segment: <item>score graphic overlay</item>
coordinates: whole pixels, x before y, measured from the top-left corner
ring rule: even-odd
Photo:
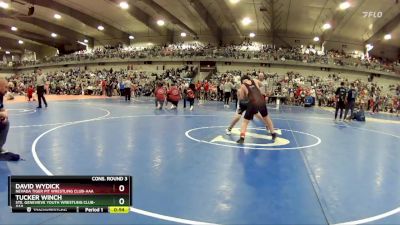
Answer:
[[[9,194],[9,199],[8,204],[11,208],[13,213],[128,213],[132,202],[132,176],[9,176],[8,180]]]

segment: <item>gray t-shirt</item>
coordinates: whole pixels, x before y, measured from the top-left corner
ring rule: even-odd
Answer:
[[[128,79],[126,80],[125,80],[124,84],[124,88],[131,88],[132,84],[132,82]]]
[[[234,86],[233,85],[231,82],[226,82],[223,87],[224,92],[231,92]]]
[[[37,77],[37,81],[36,82],[37,86],[43,86],[45,85],[47,80],[46,81],[46,76],[43,74],[42,74]]]

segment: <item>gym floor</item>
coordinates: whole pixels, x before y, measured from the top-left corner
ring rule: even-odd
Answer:
[[[50,102],[47,109],[36,110],[36,103],[24,103],[5,104],[9,110],[11,127],[5,149],[21,154],[24,161],[16,162],[0,162],[0,224],[197,224],[201,223],[232,224],[400,224],[400,127],[400,118],[388,115],[368,116],[367,122],[334,122],[332,112],[316,108],[282,106],[278,109],[273,106],[268,107],[279,136],[274,145],[259,120],[252,121],[245,145],[237,145],[238,128],[229,136],[224,133],[234,114],[234,108],[226,109],[222,103],[211,102],[201,106],[196,105],[194,111],[183,110],[181,101],[178,110],[155,110],[153,98],[140,98],[127,103],[117,98]],[[12,214],[7,205],[7,175],[133,175],[133,206],[130,214]]]

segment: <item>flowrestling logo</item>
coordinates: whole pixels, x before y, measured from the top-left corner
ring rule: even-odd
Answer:
[[[223,147],[244,149],[265,150],[296,150],[315,147],[321,143],[321,139],[315,135],[304,132],[287,129],[274,129],[278,136],[275,141],[272,141],[271,135],[269,135],[264,127],[252,128],[248,128],[246,135],[246,139],[244,144],[237,144],[236,141],[240,135],[240,129],[236,128],[232,129],[231,135],[226,135],[225,132],[226,126],[214,126],[210,127],[199,127],[186,131],[185,135],[190,139],[201,143]]]
[[[243,144],[246,146],[256,146],[260,147],[281,146],[289,145],[291,141],[287,139],[282,136],[282,130],[280,129],[275,129],[275,131],[278,135],[274,143],[272,140],[272,136],[266,134],[265,128],[250,128],[246,134],[246,138],[252,140],[251,142],[247,142]],[[236,142],[230,139],[229,136],[225,135],[219,135],[212,140],[211,139],[211,143],[222,143],[235,144],[236,146]],[[234,128],[231,132],[233,136],[240,136],[240,129],[236,128]],[[264,131],[265,134],[259,133],[256,132],[259,131]],[[259,139],[259,142],[254,140]]]
[[[362,13],[364,18],[382,18],[383,14],[383,12],[379,11],[365,11],[363,12]]]

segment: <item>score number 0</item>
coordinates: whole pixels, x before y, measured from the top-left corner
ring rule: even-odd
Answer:
[[[125,186],[124,185],[120,185],[118,189],[119,189],[120,192],[124,192],[125,190]],[[120,198],[119,200],[119,204],[121,205],[124,205],[125,201],[124,198]]]
[[[123,185],[119,185],[118,189],[120,193],[121,192],[124,192],[125,190],[125,186]],[[124,205],[125,204],[125,200],[124,198],[120,198],[119,201],[118,201],[120,205]],[[128,177],[124,177],[124,180],[127,181],[128,181]]]

